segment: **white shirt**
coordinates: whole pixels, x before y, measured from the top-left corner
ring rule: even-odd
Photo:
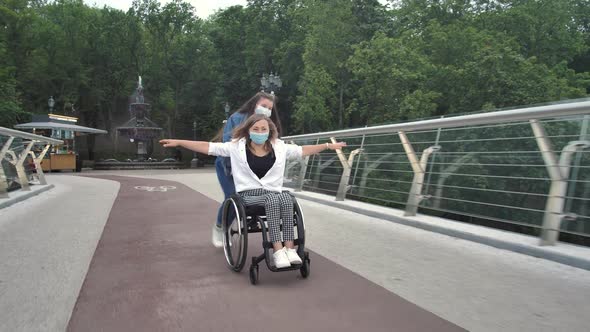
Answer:
[[[282,191],[286,160],[298,159],[302,159],[302,147],[294,144],[288,144],[278,138],[272,144],[276,159],[274,164],[264,177],[259,179],[249,166],[246,153],[246,138],[242,139],[224,143],[209,143],[209,149],[208,154],[217,156],[230,157],[232,170],[236,192],[262,188],[271,191],[278,192]]]

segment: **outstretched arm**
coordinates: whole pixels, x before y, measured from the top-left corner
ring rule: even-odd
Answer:
[[[346,146],[346,142],[339,142],[335,143],[329,143],[314,145],[308,145],[302,146],[302,155],[303,157],[319,153],[327,149],[334,150],[340,149],[345,146]]]
[[[178,140],[176,139],[163,139],[158,142],[164,146],[162,147],[182,147],[196,152],[205,154],[209,154],[209,142],[201,141]]]

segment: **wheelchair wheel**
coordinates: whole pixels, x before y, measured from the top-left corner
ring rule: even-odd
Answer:
[[[298,248],[298,253],[300,257],[304,257],[305,253],[305,229],[304,216],[301,208],[295,197],[293,195],[294,209],[294,219],[296,224],[298,243],[299,241]]]
[[[250,281],[252,285],[256,285],[258,283],[259,277],[259,269],[258,265],[252,265],[251,267],[250,265],[249,278],[250,276]]]
[[[246,217],[243,205],[240,198],[233,195],[225,201],[223,207],[222,221],[223,239],[224,254],[229,268],[236,272],[240,272],[243,268],[245,264],[247,255],[247,242],[248,238]]]
[[[310,272],[310,261],[306,254],[306,257],[304,258],[302,266],[300,268],[300,273],[302,277],[302,278],[306,278],[309,276]]]

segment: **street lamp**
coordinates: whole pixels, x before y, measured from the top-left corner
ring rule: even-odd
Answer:
[[[49,112],[50,114],[53,113],[53,109],[55,105],[55,99],[54,101],[53,96],[49,96],[51,97],[48,99]]]
[[[193,158],[191,161],[191,168],[197,168],[198,166],[198,161],[197,154],[194,150],[193,153]],[[197,124],[196,120],[194,120],[193,125],[193,140],[196,141],[196,136]]]
[[[261,91],[270,92],[272,95],[276,91],[280,90],[282,86],[282,82],[278,73],[273,75],[272,71],[269,75],[265,74],[263,74],[260,81],[261,83]]]
[[[227,120],[229,117],[230,107],[228,102],[226,102],[224,107],[225,117]]]

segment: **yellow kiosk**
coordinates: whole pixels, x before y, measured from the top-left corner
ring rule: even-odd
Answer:
[[[20,124],[16,125],[15,128],[32,130],[33,134],[49,137],[63,141],[64,145],[53,145],[41,163],[43,171],[66,170],[79,171],[80,167],[79,162],[77,164],[77,155],[75,147],[75,137],[87,134],[107,134],[107,131],[103,130],[76,125],[78,119],[75,117],[53,114],[46,115],[33,115],[33,121],[28,123]]]

